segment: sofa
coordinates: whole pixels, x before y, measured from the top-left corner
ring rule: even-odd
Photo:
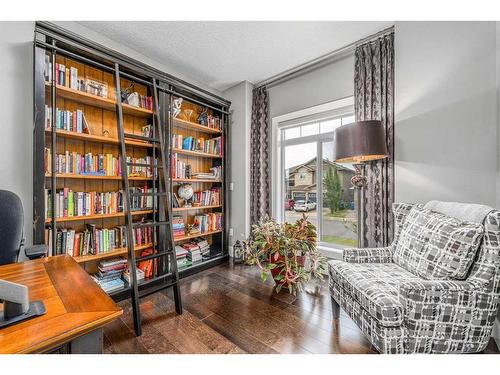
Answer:
[[[424,205],[401,203],[396,203],[392,206],[395,222],[394,240],[389,247],[380,248],[344,249],[342,260],[329,261],[329,286],[332,303],[333,319],[340,319],[340,307],[350,316],[380,353],[470,353],[483,351],[488,344],[495,321],[500,299],[500,211],[482,205],[435,201],[431,201]]]

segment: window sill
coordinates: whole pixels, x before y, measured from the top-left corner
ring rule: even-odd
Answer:
[[[335,259],[342,260],[343,256],[343,250],[339,248],[335,248],[318,245],[317,248],[323,256],[324,256],[330,259]]]

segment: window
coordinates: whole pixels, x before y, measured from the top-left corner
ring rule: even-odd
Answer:
[[[280,180],[277,192],[276,216],[282,221],[295,222],[306,213],[308,219],[317,227],[319,244],[325,247],[339,248],[357,246],[357,204],[355,191],[351,184],[350,180],[354,173],[354,167],[349,164],[341,164],[333,161],[333,142],[334,132],[336,128],[354,121],[352,106],[342,109],[342,113],[326,116],[318,120],[304,122],[302,117],[300,122],[287,121],[284,127],[278,123],[277,138],[280,154],[276,177]]]

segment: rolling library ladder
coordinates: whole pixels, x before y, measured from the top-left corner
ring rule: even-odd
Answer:
[[[165,138],[164,129],[159,117],[159,112],[156,79],[153,78],[150,84],[153,94],[154,115],[153,120],[153,138],[124,132],[123,119],[123,113],[121,100],[116,100],[119,138],[122,168],[122,178],[124,195],[125,223],[127,228],[128,266],[130,271],[131,291],[131,300],[133,309],[134,327],[137,336],[141,336],[140,298],[144,297],[169,287],[173,287],[176,312],[181,315],[182,308],[174,240],[173,235],[168,172],[165,156],[169,154],[169,139]],[[127,170],[132,166],[151,168],[153,172],[153,187],[151,192],[130,192],[129,180]],[[154,144],[153,151],[152,165],[140,163],[128,162],[125,139],[150,142]],[[153,254],[137,257],[135,256],[134,241],[134,229],[142,227],[158,227],[159,237],[153,230]],[[157,259],[157,273],[155,278],[148,280],[148,283],[158,283],[155,287],[139,292],[136,268],[138,262]],[[151,196],[153,203],[153,221],[147,221],[133,222],[131,207],[131,199],[142,196]],[[119,66],[115,63],[115,79],[117,96],[119,99],[121,94]],[[156,161],[158,156],[159,163]]]

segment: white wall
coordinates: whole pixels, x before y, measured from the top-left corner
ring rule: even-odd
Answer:
[[[237,85],[230,88],[223,92],[223,96],[231,102],[230,152],[230,180],[233,184],[233,189],[230,193],[230,225],[233,231],[233,235],[230,239],[230,246],[232,246],[236,240],[243,240],[249,235],[250,225],[250,214],[249,210],[250,202],[250,138],[252,95],[253,86],[249,81],[244,81]]]
[[[271,118],[328,102],[354,95],[353,94],[354,57],[352,54],[330,64],[274,86],[269,89],[270,113]]]
[[[1,131],[0,142],[0,189],[12,191],[19,195],[22,201],[24,210],[24,232],[28,245],[32,240],[32,140],[33,85],[32,83],[34,22],[0,22],[0,87],[2,88],[0,96]]]
[[[496,31],[494,22],[396,22],[395,27],[395,107],[396,115],[395,138],[396,181],[395,186],[396,201],[425,202],[431,199],[480,203],[494,206],[496,202],[497,143],[496,72]]]

